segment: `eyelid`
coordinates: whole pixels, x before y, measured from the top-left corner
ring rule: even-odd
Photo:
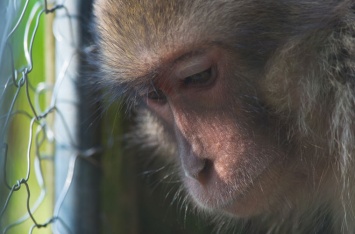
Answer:
[[[212,63],[210,59],[206,57],[198,57],[189,61],[177,68],[176,73],[177,78],[182,79],[186,78],[205,71],[209,69],[211,67]]]

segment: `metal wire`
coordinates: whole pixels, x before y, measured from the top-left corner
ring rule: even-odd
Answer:
[[[54,150],[47,150],[47,148],[53,148],[57,137],[55,133],[52,119],[56,116],[70,136],[70,132],[66,122],[65,114],[57,107],[58,99],[57,95],[64,78],[67,79],[66,72],[74,55],[69,55],[61,66],[59,76],[54,84],[48,83],[46,77],[42,77],[39,82],[33,78],[33,68],[39,64],[34,58],[34,53],[40,53],[34,49],[40,24],[47,19],[48,15],[62,10],[70,22],[73,17],[66,8],[65,1],[50,3],[46,0],[31,0],[22,1],[10,0],[3,3],[5,12],[13,10],[15,21],[9,23],[10,19],[6,18],[9,27],[0,28],[0,181],[0,233],[13,233],[12,230],[20,230],[21,226],[30,234],[36,229],[48,229],[48,234],[57,230],[48,228],[54,223],[60,223],[66,233],[74,233],[59,215],[65,197],[70,187],[75,169],[75,161],[82,152],[76,151],[69,157],[71,158],[64,185],[57,200],[52,208],[41,207],[46,199],[51,199],[54,189],[47,179],[54,171],[44,170],[43,165],[51,164],[53,167],[54,159]],[[39,208],[44,209],[51,209],[48,213],[53,214],[43,221],[38,212]],[[61,40],[65,37],[53,25],[53,30],[56,40]],[[17,137],[28,140],[24,145],[20,140],[16,141]],[[74,149],[76,144],[72,138],[70,140]],[[1,33],[5,33],[6,37],[1,40]],[[21,122],[21,129],[15,125]],[[74,35],[65,35],[66,39]],[[14,152],[23,152],[16,156]],[[43,101],[43,96],[50,100]],[[15,151],[21,147],[25,150]],[[12,203],[20,201],[19,205]],[[19,61],[24,61],[21,66]],[[22,37],[20,41],[18,34]]]

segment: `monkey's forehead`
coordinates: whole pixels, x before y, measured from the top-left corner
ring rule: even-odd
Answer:
[[[130,80],[134,77],[141,77],[154,70],[170,58],[208,42],[219,41],[229,42],[239,48],[247,48],[249,54],[266,51],[265,54],[278,47],[294,35],[301,38],[303,34],[311,33],[331,23],[331,17],[336,18],[336,14],[340,15],[344,13],[334,13],[334,1],[329,1],[329,5],[321,1],[316,2],[307,0],[293,1],[287,1],[287,7],[283,1],[271,1],[249,0],[238,1],[234,0],[171,0],[167,1],[157,0],[96,0],[94,7],[94,13],[96,17],[96,25],[99,38],[98,43],[100,50],[103,68],[120,82]]]

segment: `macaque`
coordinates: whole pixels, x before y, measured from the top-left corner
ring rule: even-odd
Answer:
[[[199,209],[201,213],[222,219],[231,219],[245,224],[246,233],[355,233],[355,116],[355,2],[351,0],[289,0],[97,0],[94,5],[95,25],[97,34],[98,59],[101,75],[96,83],[115,98],[124,97],[128,106],[137,109],[137,127],[135,143],[153,147],[156,154],[174,167],[192,207]]]

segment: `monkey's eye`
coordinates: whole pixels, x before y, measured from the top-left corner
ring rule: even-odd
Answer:
[[[150,100],[156,102],[160,104],[162,104],[166,103],[166,97],[165,95],[161,90],[153,88],[154,89],[149,92],[148,91],[147,98]]]
[[[186,86],[206,86],[210,84],[213,80],[212,67],[208,68],[208,69],[185,78],[184,77],[183,84]]]
[[[212,85],[215,80],[216,76],[216,71],[217,71],[212,59],[208,56],[200,55],[196,55],[198,56],[193,56],[184,61],[177,65],[175,72],[176,76],[180,81],[183,87],[188,88],[204,88]]]

